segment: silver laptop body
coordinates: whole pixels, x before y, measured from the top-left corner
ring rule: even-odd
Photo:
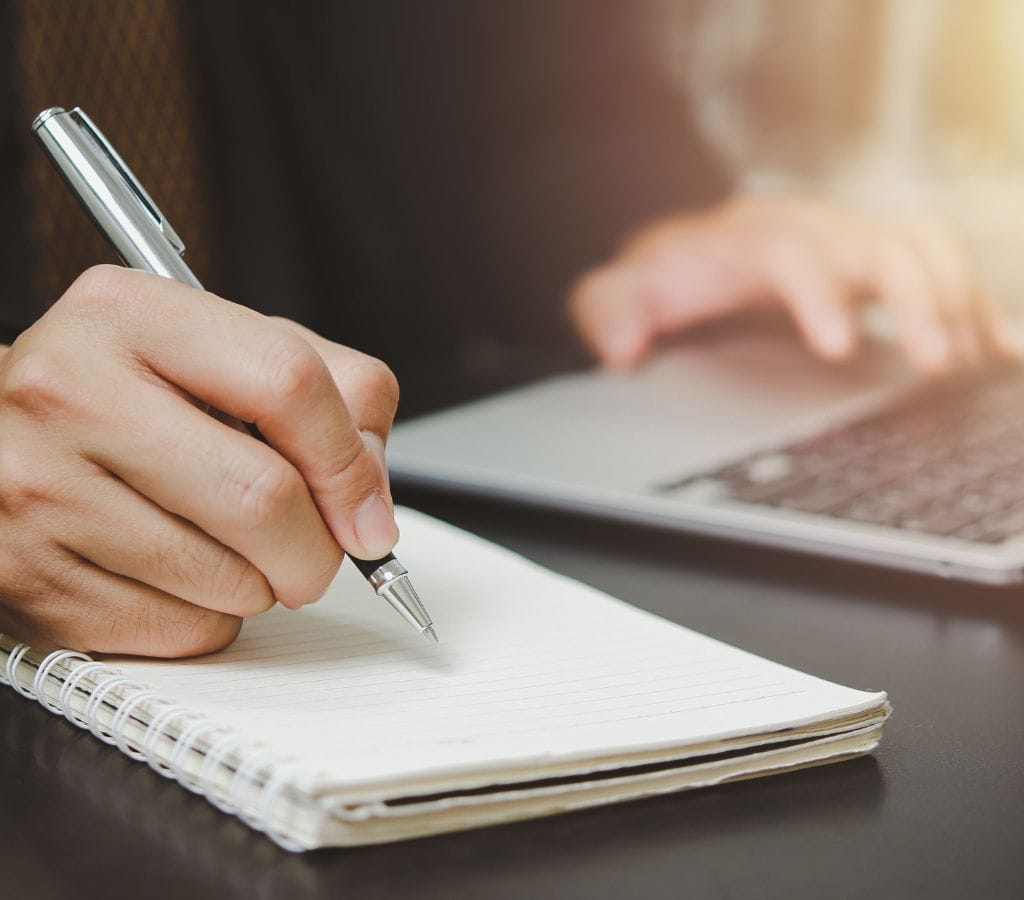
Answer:
[[[779,480],[787,460],[778,450],[886,409],[920,388],[920,381],[885,344],[872,345],[852,364],[830,366],[813,359],[793,338],[773,332],[710,333],[664,351],[642,366],[630,371],[596,370],[551,378],[519,389],[399,424],[389,443],[389,461],[395,481],[463,491],[878,564],[994,584],[1024,581],[1024,530],[996,544],[950,535],[938,535],[802,510],[739,501],[723,492],[720,482],[702,476],[741,462],[748,480]]]

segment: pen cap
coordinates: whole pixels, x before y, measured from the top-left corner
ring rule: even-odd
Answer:
[[[202,286],[183,259],[184,245],[129,168],[83,111],[77,107],[69,111],[57,106],[41,112],[33,123],[33,131],[54,164],[85,209],[125,263],[130,267],[165,276],[197,288]]]

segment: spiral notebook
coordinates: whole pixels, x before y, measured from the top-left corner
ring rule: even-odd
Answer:
[[[527,561],[495,545],[413,511],[400,509],[401,553],[437,623],[440,644],[422,642],[346,565],[323,600],[299,611],[278,608],[247,621],[237,642],[221,653],[190,660],[91,659],[70,650],[43,654],[0,635],[0,676],[15,689],[249,823],[290,849],[385,842],[562,812],[851,758],[877,746],[889,708],[885,693],[855,691],[771,662],[678,626]]]

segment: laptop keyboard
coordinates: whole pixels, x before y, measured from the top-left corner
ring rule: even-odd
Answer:
[[[772,452],[760,454],[684,482],[715,482],[725,499],[884,526],[902,530],[995,544],[1024,532],[1024,369],[1012,367],[954,382],[934,384],[916,391],[884,411]]]

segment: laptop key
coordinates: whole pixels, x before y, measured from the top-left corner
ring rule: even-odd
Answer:
[[[933,535],[953,535],[966,540],[997,543],[1024,531],[1024,368],[1013,367],[922,388],[891,408],[826,433],[744,459],[702,477],[720,482],[726,499]]]

